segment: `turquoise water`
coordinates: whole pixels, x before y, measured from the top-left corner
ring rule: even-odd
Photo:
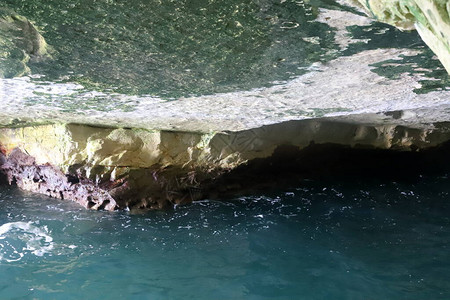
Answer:
[[[236,198],[221,202],[213,201],[199,202],[167,212],[152,212],[137,215],[126,212],[114,213],[87,211],[71,203],[29,194],[7,187],[2,187],[0,197],[0,299],[287,299],[450,299],[450,293],[450,206],[449,197],[450,187],[447,176],[417,176],[412,179],[395,181],[379,179],[362,179],[358,181],[302,181],[297,187],[266,191],[262,194]]]

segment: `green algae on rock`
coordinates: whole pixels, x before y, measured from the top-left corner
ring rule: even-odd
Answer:
[[[0,78],[8,78],[25,75],[31,73],[28,64],[31,58],[36,61],[49,56],[48,52],[49,48],[45,40],[33,24],[26,18],[17,14],[10,10],[0,7]]]
[[[404,30],[408,30],[417,29],[420,35],[427,45],[433,50],[449,73],[450,73],[450,2],[446,0],[353,0],[354,3],[358,1],[370,14],[378,20],[392,25]]]

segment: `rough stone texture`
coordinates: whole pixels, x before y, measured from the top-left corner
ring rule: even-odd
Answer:
[[[94,107],[85,107],[84,103],[92,102],[95,93],[80,94],[75,85],[43,82],[21,78],[9,79],[0,81],[0,93],[4,95],[0,112],[0,125],[7,127],[18,126],[25,124],[43,124],[51,122],[90,124],[96,126],[142,128],[150,130],[164,130],[202,132],[219,131],[240,131],[286,121],[313,118],[340,116],[352,114],[369,114],[400,110],[411,110],[428,106],[436,114],[441,114],[441,109],[432,109],[448,103],[449,91],[446,87],[425,93],[417,93],[415,89],[420,89],[429,70],[423,69],[415,71],[413,66],[401,64],[403,58],[414,58],[421,55],[419,51],[403,49],[368,50],[354,55],[341,57],[326,64],[317,64],[306,74],[281,84],[254,90],[184,98],[173,101],[166,101],[157,98],[120,95],[116,98],[103,95],[112,108],[108,110],[99,110]],[[388,78],[374,72],[376,64],[380,65],[379,69],[409,68],[407,72],[396,74],[395,78]],[[119,108],[124,103],[133,103],[131,111],[124,111]],[[438,78],[429,78],[433,82],[437,82]]]
[[[449,123],[424,124],[415,127],[401,125],[401,111],[391,116],[384,115],[383,120],[390,119],[390,124],[376,123],[376,115],[371,122],[363,123],[356,118],[352,120],[324,119],[292,121],[239,132],[205,133],[158,131],[118,128],[102,128],[71,124],[59,124],[18,128],[0,129],[0,140],[4,156],[2,170],[7,176],[9,183],[16,183],[20,188],[62,199],[73,200],[88,208],[113,210],[119,208],[161,209],[180,204],[184,204],[210,196],[218,191],[225,192],[234,188],[226,183],[221,183],[220,178],[225,175],[232,178],[235,169],[259,159],[269,159],[281,147],[289,146],[299,151],[313,144],[325,144],[344,145],[349,147],[415,151],[437,146],[450,140],[450,127]]]
[[[48,52],[49,48],[45,40],[32,23],[28,19],[0,6],[0,78],[10,78],[18,76],[22,76],[31,73],[27,64],[30,58],[36,60],[50,56]]]
[[[6,158],[2,153],[1,158],[3,162],[1,169],[7,176],[9,184],[15,184],[21,189],[46,195],[51,197],[75,201],[87,208],[112,210],[116,208],[116,202],[109,194],[90,182],[82,182],[75,176],[66,175],[57,168],[49,164],[38,165],[32,156],[27,155],[17,148],[14,148]]]
[[[392,25],[404,30],[408,30],[417,29],[422,38],[440,59],[449,74],[450,72],[450,2],[446,0],[367,0],[352,0],[363,6],[370,15],[378,20]]]
[[[38,61],[30,65],[34,75],[0,79],[0,143],[4,157],[2,168],[9,181],[24,189],[79,203],[90,209],[160,209],[249,187],[247,178],[252,177],[257,181],[264,170],[271,170],[267,177],[269,181],[280,171],[271,167],[272,162],[305,166],[309,163],[307,153],[317,151],[319,156],[335,156],[338,148],[388,150],[394,153],[418,153],[440,145],[450,139],[449,128],[450,112],[448,75],[415,33],[403,33],[389,26],[376,22],[351,8],[332,1],[271,1],[264,11],[270,19],[263,16],[258,5],[264,3],[231,1],[242,7],[251,4],[253,8],[246,23],[238,17],[240,26],[226,29],[230,32],[260,33],[261,41],[248,40],[264,46],[254,57],[238,42],[247,41],[241,34],[229,40],[226,34],[214,39],[226,26],[210,26],[222,20],[214,17],[215,7],[208,16],[209,22],[190,29],[199,43],[190,43],[192,36],[179,32],[183,22],[192,23],[191,12],[203,21],[197,13],[206,3],[196,3],[179,12],[167,6],[167,22],[155,24],[149,15],[139,15],[141,22],[130,22],[124,11],[131,8],[92,4],[98,9],[82,11],[85,6],[62,2],[16,0],[7,4],[36,21],[53,47],[54,62]],[[9,77],[27,74],[27,60],[46,56],[49,48],[33,24],[8,12],[0,20],[0,43],[19,51],[20,72],[2,76]],[[230,2],[216,1],[218,7],[232,13],[246,11],[231,9]],[[235,53],[220,43],[223,37],[231,47],[238,46]],[[142,40],[135,27],[143,29],[142,36],[156,38]],[[100,12],[113,17],[107,19],[98,17]],[[396,24],[405,28],[411,24],[404,22]],[[195,57],[186,58],[186,53],[197,53]],[[184,43],[194,48],[177,48]],[[225,60],[220,51],[225,51],[229,60]],[[151,83],[153,87],[148,94],[146,87]],[[175,45],[176,49],[167,48],[162,45]],[[3,33],[17,38],[3,38]],[[374,5],[383,2],[368,1]]]

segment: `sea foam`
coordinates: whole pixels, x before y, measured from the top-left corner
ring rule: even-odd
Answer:
[[[50,253],[54,247],[53,239],[49,234],[47,226],[38,226],[32,222],[9,222],[11,223],[6,223],[0,226],[0,261],[12,262],[21,260],[25,256],[31,254],[38,256],[42,256],[47,253]]]

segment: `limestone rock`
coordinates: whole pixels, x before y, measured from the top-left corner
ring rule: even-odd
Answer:
[[[370,121],[367,115],[361,116],[365,121],[358,120],[355,116],[333,120],[329,118],[286,122],[243,131],[202,133],[116,128],[105,128],[71,124],[59,124],[0,129],[0,143],[2,155],[1,169],[6,176],[10,184],[14,183],[23,189],[66,200],[72,200],[89,209],[160,209],[188,203],[245,186],[247,176],[236,170],[242,170],[242,166],[262,161],[270,161],[279,150],[287,147],[295,159],[301,151],[313,145],[339,145],[351,148],[368,148],[400,151],[423,150],[440,145],[450,139],[450,128],[447,123],[425,124],[418,126],[401,126],[403,111],[390,115],[377,116],[381,121],[376,122],[376,116]],[[300,160],[301,167],[308,166],[308,160]],[[233,185],[223,178],[234,179]],[[260,172],[252,170],[251,177]],[[281,161],[286,160],[286,155],[281,155]]]
[[[30,21],[24,17],[16,14],[9,10],[0,8],[0,78],[8,78],[20,76],[31,73],[27,64],[30,59],[41,59],[45,57],[49,57],[49,48],[44,38]]]
[[[420,35],[427,45],[431,48],[441,61],[445,68],[450,74],[450,2],[446,0],[356,0],[352,3],[356,3],[363,7],[370,15],[378,20],[392,25],[403,30],[408,30],[417,29]]]
[[[48,56],[49,48],[37,30],[29,21],[10,12],[3,14],[0,31],[4,54],[0,68],[9,72],[4,77],[13,77],[28,73],[28,63],[37,76],[0,79],[1,108],[0,113],[0,167],[9,182],[27,190],[66,200],[72,200],[89,209],[161,209],[202,199],[223,198],[234,190],[241,190],[249,186],[249,178],[261,179],[263,170],[269,182],[286,173],[277,164],[314,172],[319,169],[325,172],[335,163],[321,159],[331,157],[339,161],[341,153],[351,156],[361,149],[412,157],[441,146],[450,139],[450,112],[448,75],[430,50],[425,47],[416,33],[405,33],[370,19],[334,1],[199,1],[168,1],[156,5],[151,1],[121,3],[84,0],[70,1],[8,0],[10,7],[40,24],[54,50],[55,60],[32,62]],[[393,24],[405,29],[418,26],[409,6],[395,7],[394,11],[384,15]],[[375,165],[379,160],[350,160],[346,167]],[[383,2],[368,1],[375,12],[383,9]],[[309,158],[315,154],[317,159],[315,164]]]

